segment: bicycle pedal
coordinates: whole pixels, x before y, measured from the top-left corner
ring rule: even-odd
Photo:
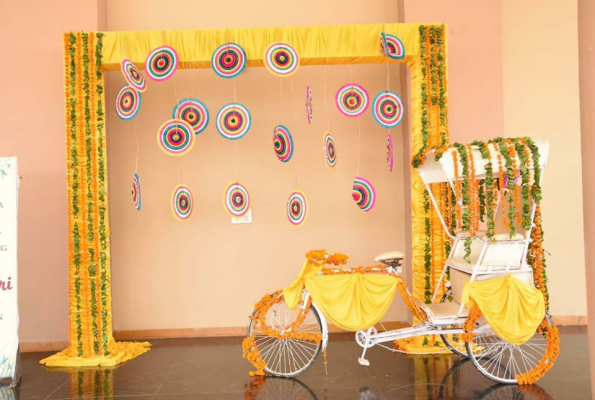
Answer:
[[[369,366],[370,364],[369,360],[368,360],[364,358],[358,358],[358,363],[363,366]]]

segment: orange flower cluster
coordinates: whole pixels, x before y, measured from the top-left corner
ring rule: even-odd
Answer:
[[[283,301],[282,291],[280,290],[270,294],[265,295],[255,306],[255,311],[251,318],[255,328],[260,327],[263,335],[276,338],[278,340],[292,339],[313,342],[319,344],[322,340],[322,333],[295,332],[304,322],[306,315],[312,304],[312,300],[310,297],[306,306],[298,314],[296,318],[284,332],[275,329],[270,327],[266,324],[267,313],[273,305],[277,304]],[[243,358],[247,359],[256,369],[256,371],[251,371],[249,376],[261,376],[265,375],[264,369],[266,364],[255,344],[255,336],[252,335],[244,339],[242,344]]]
[[[535,383],[545,375],[552,367],[559,354],[560,339],[559,338],[559,332],[556,326],[550,325],[547,319],[544,319],[537,331],[544,335],[547,341],[546,351],[542,358],[536,367],[530,371],[516,376],[519,385],[529,385]]]
[[[322,249],[320,250],[312,250],[306,253],[305,255],[308,260],[311,260],[323,265],[327,264],[330,265],[345,265],[349,257],[342,253],[337,253],[330,255],[326,250]]]
[[[462,198],[462,186],[461,182],[459,178],[459,171],[458,152],[453,150],[452,155],[454,168],[455,180],[455,194],[457,201],[455,205],[455,218],[457,222],[457,229],[461,229],[462,219],[462,215],[461,206],[458,201]]]
[[[498,170],[499,176],[499,184],[500,190],[499,195],[503,202],[502,201],[502,206],[503,210],[502,215],[503,225],[507,228],[509,227],[508,220],[507,222],[506,216],[506,212],[504,212],[505,207],[504,196],[504,173],[502,161],[502,156],[498,150],[496,154],[498,162],[499,172]]]
[[[461,339],[465,342],[473,342],[473,331],[475,330],[476,324],[478,320],[481,315],[481,311],[476,304],[469,312],[469,314],[463,325],[463,329],[465,333],[461,335]]]
[[[528,254],[528,263],[533,269],[534,281],[536,288],[543,292],[546,310],[549,310],[549,294],[547,290],[547,279],[545,269],[545,262],[543,244],[543,240],[542,217],[539,203],[536,208],[534,219],[534,226],[531,232],[531,237],[532,241],[529,245]]]
[[[388,274],[387,269],[382,265],[376,265],[372,266],[368,266],[364,267],[364,266],[357,267],[336,269],[330,268],[326,268],[322,269],[321,274],[324,275],[330,275],[351,274],[355,273],[366,274],[380,274],[384,275]]]
[[[515,208],[517,221],[520,226],[522,226],[522,208],[520,200],[520,186],[515,183],[514,185],[513,192]],[[515,180],[518,174],[518,171],[516,163],[516,153],[514,145],[509,141],[507,140],[508,149],[512,163],[512,171],[513,169],[512,175],[509,179]],[[509,223],[513,223],[512,219]]]
[[[470,218],[469,233],[472,238],[479,227],[480,204],[479,197],[479,182],[476,178],[476,174],[474,158],[473,152],[471,146],[466,145],[469,162],[469,168],[470,172],[469,181],[469,190],[470,204],[469,208],[470,214]]]

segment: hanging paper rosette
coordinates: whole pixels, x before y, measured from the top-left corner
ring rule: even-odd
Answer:
[[[238,182],[231,182],[226,188],[224,194],[224,205],[226,210],[231,217],[238,218],[244,215],[248,212],[250,205],[250,196],[248,191],[245,186]]]
[[[374,207],[376,200],[376,194],[374,186],[367,180],[361,177],[356,177],[354,181],[352,192],[352,198],[360,208],[364,211],[370,211]]]
[[[281,162],[288,162],[291,160],[294,150],[294,144],[292,136],[288,128],[283,125],[277,125],[274,130],[273,140],[274,150],[277,157]]]
[[[244,49],[239,45],[235,43],[227,43],[218,47],[213,54],[211,62],[213,70],[217,75],[223,78],[233,78],[239,75],[245,69],[247,58]]]
[[[364,87],[358,84],[350,83],[341,87],[336,94],[336,104],[340,112],[344,115],[350,117],[356,117],[362,115],[367,109],[369,105],[369,97],[368,93]]]
[[[163,46],[153,50],[147,57],[145,67],[147,74],[152,80],[161,81],[168,79],[174,74],[178,66],[178,56],[176,51],[171,47],[167,46]]]
[[[288,77],[295,73],[299,67],[300,62],[299,57],[295,49],[287,43],[274,43],[268,47],[265,53],[264,60],[265,66],[269,72],[280,77]]]
[[[119,117],[124,120],[130,120],[134,118],[138,113],[140,108],[141,102],[141,95],[129,85],[124,85],[120,90],[117,96],[116,101],[116,110]]]

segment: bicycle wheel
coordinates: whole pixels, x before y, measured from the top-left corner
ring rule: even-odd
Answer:
[[[468,357],[466,350],[465,344],[457,334],[449,335],[439,334],[442,340],[449,350],[451,350],[455,354],[461,357],[466,358]],[[452,292],[450,288],[443,296],[440,302],[443,303],[447,301],[450,296],[452,296]],[[447,327],[447,329],[456,328],[456,325],[452,325]]]
[[[282,294],[275,294],[274,298],[264,307],[254,312],[248,326],[247,339],[252,340],[251,346],[258,351],[260,358],[264,364],[264,372],[269,375],[284,377],[295,377],[309,368],[317,358],[323,345],[323,333],[321,320],[316,309],[309,304],[304,310],[297,306],[293,311],[284,303]]]
[[[559,346],[558,331],[547,314],[532,338],[520,345],[515,345],[507,342],[494,333],[491,329],[487,329],[482,333],[473,335],[473,340],[466,344],[469,357],[479,372],[488,378],[496,382],[506,384],[525,384],[534,383],[551,368],[559,352]]]

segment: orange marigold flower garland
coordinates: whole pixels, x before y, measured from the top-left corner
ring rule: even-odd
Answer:
[[[535,383],[545,375],[553,366],[559,354],[560,345],[559,332],[556,326],[550,325],[547,319],[544,319],[537,331],[541,333],[545,336],[547,343],[546,351],[542,358],[535,368],[523,374],[520,374],[516,376],[519,385],[529,385]]]
[[[461,213],[462,215],[461,209],[460,200],[462,197],[462,187],[461,182],[459,178],[459,171],[458,152],[455,150],[451,152],[453,160],[455,184],[455,195],[456,201],[454,206],[455,210],[455,214],[456,226],[457,229],[461,229]]]
[[[536,287],[543,293],[544,297],[546,310],[549,310],[549,294],[547,288],[547,278],[545,269],[546,267],[545,256],[543,246],[543,238],[542,217],[539,203],[536,208],[534,219],[534,226],[531,232],[531,238],[532,240],[529,246],[527,258],[527,263],[533,268],[534,282]]]
[[[274,337],[279,340],[290,339],[309,341],[319,344],[322,340],[322,333],[317,333],[295,332],[304,322],[306,315],[312,304],[312,299],[310,298],[306,306],[301,310],[296,318],[284,332],[269,327],[266,323],[266,316],[269,309],[275,304],[279,303],[283,300],[282,289],[271,294],[265,295],[255,306],[255,311],[251,318],[255,327],[259,326],[264,336]],[[243,340],[242,346],[243,352],[243,357],[253,364],[257,371],[250,371],[250,376],[265,376],[264,370],[266,363],[263,359],[255,343],[255,335],[251,335]]]

